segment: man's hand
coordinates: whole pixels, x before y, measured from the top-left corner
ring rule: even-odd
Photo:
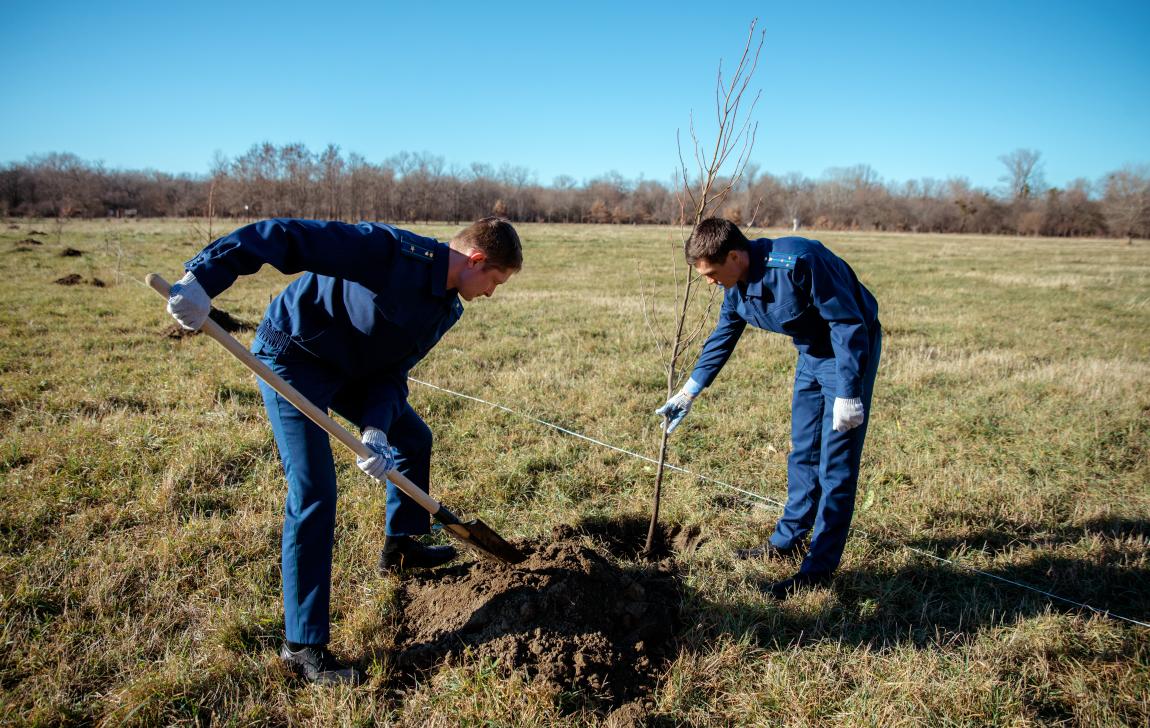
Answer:
[[[689,411],[693,403],[694,395],[682,390],[672,397],[662,406],[654,412],[658,415],[666,417],[664,428],[668,434],[674,431]]]
[[[201,328],[209,316],[211,305],[211,301],[202,287],[191,272],[187,272],[178,282],[172,285],[170,289],[167,310],[185,330],[197,330]]]
[[[387,473],[396,467],[396,458],[393,450],[388,441],[385,433],[378,428],[368,427],[363,433],[361,441],[376,454],[369,458],[365,459],[357,456],[357,465],[366,474],[379,481],[386,481]]]
[[[834,402],[832,427],[837,432],[845,432],[862,424],[864,420],[864,409],[861,398],[836,398]]]

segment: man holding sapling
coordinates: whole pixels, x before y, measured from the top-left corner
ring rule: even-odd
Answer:
[[[792,337],[798,352],[792,400],[792,450],[788,458],[788,498],[784,512],[768,541],[760,547],[738,551],[740,558],[785,558],[802,554],[807,535],[811,539],[797,574],[768,586],[766,591],[781,600],[802,589],[828,583],[841,560],[853,512],[862,449],[870,414],[871,397],[882,346],[877,301],[858,279],[849,265],[819,242],[798,237],[748,240],[731,221],[708,217],[695,228],[685,245],[686,261],[711,283],[726,289],[717,327],[707,340],[688,382],[656,412],[666,417],[668,432],[673,431],[688,413],[696,397],[711,384],[731,354],[747,324]]]
[[[171,288],[168,309],[184,328],[198,330],[209,316],[211,299],[227,289],[241,275],[254,273],[268,263],[286,275],[306,271],[272,301],[253,341],[252,352],[323,411],[333,409],[362,429],[362,440],[376,455],[356,462],[367,475],[387,484],[386,537],[379,564],[384,571],[436,567],[456,556],[454,547],[421,545],[414,537],[429,533],[430,514],[385,478],[393,467],[425,491],[429,484],[432,432],[407,402],[407,373],[463,315],[462,300],[490,295],[522,266],[521,243],[508,221],[490,216],[457,233],[448,244],[379,223],[352,224],[278,218],[245,226],[217,240],[186,264],[187,274]],[[282,544],[282,571],[286,640],[279,655],[289,667],[309,681],[323,684],[358,683],[362,674],[336,660],[326,648],[329,638],[329,606],[337,489],[335,467],[328,434],[263,382],[259,382],[288,483]]]

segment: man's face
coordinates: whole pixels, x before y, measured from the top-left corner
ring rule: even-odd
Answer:
[[[744,270],[737,251],[730,251],[721,263],[715,263],[703,258],[698,259],[694,264],[695,271],[713,285],[720,285],[726,288],[731,288],[737,283]]]
[[[479,296],[490,297],[498,286],[506,282],[514,272],[486,265],[486,256],[482,253],[473,250],[468,256],[467,266],[460,272],[458,290],[459,295],[466,301],[470,301]]]

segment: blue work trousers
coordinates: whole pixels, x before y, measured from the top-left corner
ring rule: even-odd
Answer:
[[[792,407],[792,449],[788,459],[788,497],[785,509],[770,539],[771,543],[782,550],[797,546],[810,533],[810,546],[799,571],[810,573],[831,573],[839,565],[846,542],[854,508],[862,450],[872,410],[871,403],[875,378],[881,354],[881,331],[877,324],[871,338],[871,351],[863,374],[861,399],[864,405],[864,420],[861,425],[845,432],[833,431],[833,405],[839,388],[835,359],[800,354],[796,366]]]
[[[335,466],[328,434],[262,381],[258,382],[278,448],[288,485],[282,541],[282,578],[286,639],[305,644],[326,644],[329,640],[329,609],[337,491]],[[326,364],[291,344],[284,350],[275,351],[257,339],[252,352],[324,412],[331,408],[358,425],[356,388],[347,386]],[[405,401],[386,435],[397,453],[397,469],[426,492],[429,480],[432,435],[430,429]],[[386,531],[388,536],[428,534],[431,516],[389,481],[387,485]]]

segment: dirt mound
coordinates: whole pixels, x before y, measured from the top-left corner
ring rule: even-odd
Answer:
[[[15,245],[19,246],[29,247],[40,246],[44,243],[34,238],[29,237],[18,241],[16,241]]]
[[[84,252],[70,247],[66,247],[60,254],[61,257],[79,257],[84,255]]]
[[[55,280],[54,283],[58,285],[70,286],[79,285],[86,281],[80,274],[73,273]],[[94,277],[88,281],[89,285],[98,288],[105,288],[107,284],[99,278]]]
[[[251,324],[232,317],[229,313],[212,307],[209,314],[210,319],[216,322],[226,331],[230,333],[250,331],[255,327]],[[167,338],[178,339],[198,334],[200,331],[190,331],[183,328],[178,324],[172,324],[163,330],[162,335]]]
[[[495,659],[503,669],[518,670],[561,691],[576,692],[590,703],[612,708],[647,693],[653,686],[672,646],[681,601],[679,580],[665,565],[620,566],[584,544],[573,529],[557,532],[558,539],[518,545],[529,557],[515,568],[485,560],[445,570],[406,582],[398,595],[403,617],[396,643],[398,665],[407,670],[424,671],[442,662],[451,663],[464,656]]]

